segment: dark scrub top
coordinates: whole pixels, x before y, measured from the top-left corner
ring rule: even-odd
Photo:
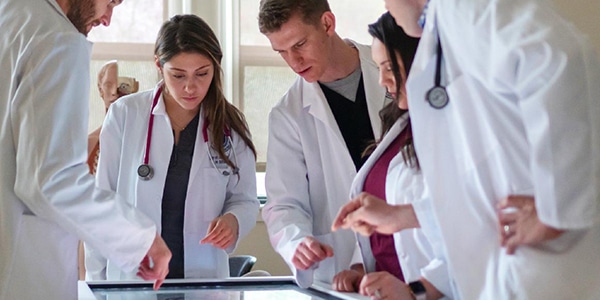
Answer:
[[[198,114],[180,133],[178,144],[174,144],[168,169],[162,198],[161,235],[172,253],[172,258],[169,264],[169,272],[166,278],[184,278],[184,245],[183,232],[185,204],[191,166],[198,128],[199,120]]]

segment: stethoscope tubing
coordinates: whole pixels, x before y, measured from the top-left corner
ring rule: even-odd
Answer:
[[[157,104],[163,90],[163,85],[160,85],[157,90],[152,103],[148,124],[145,152],[142,165],[139,166],[137,171],[139,177],[143,180],[150,180],[153,176],[153,168],[149,164],[149,156],[151,144],[153,127],[154,117],[153,111]],[[211,154],[210,147],[208,144],[208,127],[209,123],[207,119],[203,124],[202,131],[203,139],[206,145],[209,158],[214,168],[220,173],[225,176],[232,174],[238,174],[239,170],[237,167],[232,168],[232,172],[224,171],[220,172]],[[224,131],[227,142],[231,145],[231,149],[233,153],[235,163],[237,164],[237,156],[233,144],[229,128],[225,127]]]

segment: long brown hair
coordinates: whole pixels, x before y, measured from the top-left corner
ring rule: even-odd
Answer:
[[[197,53],[207,57],[211,60],[215,71],[213,79],[205,97],[201,104],[205,122],[209,122],[208,129],[212,146],[223,160],[233,169],[238,168],[225,153],[224,144],[224,128],[237,132],[256,157],[256,150],[250,136],[248,125],[242,112],[226,100],[223,91],[221,62],[223,54],[218,40],[209,25],[199,17],[194,15],[176,15],[162,25],[155,44],[155,54],[162,66],[176,55],[182,53]]]
[[[404,67],[405,75],[408,75],[410,69],[419,43],[419,39],[407,35],[402,28],[397,25],[394,19],[389,12],[385,12],[375,23],[368,25],[368,31],[371,36],[379,40],[385,45],[389,59],[390,59],[396,84],[395,89],[397,97],[383,108],[379,113],[382,123],[382,133],[378,141],[367,148],[371,153],[379,142],[401,116],[409,111],[398,108],[398,99],[403,93],[401,88],[405,83],[402,78],[401,70],[396,54],[401,57]],[[418,161],[414,147],[412,136],[412,131],[409,118],[407,128],[408,132],[408,136],[404,145],[401,150],[405,163],[412,167],[418,167]]]

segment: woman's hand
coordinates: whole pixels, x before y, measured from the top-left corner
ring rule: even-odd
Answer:
[[[335,275],[333,279],[332,288],[337,291],[342,292],[358,292],[360,283],[364,275],[364,269],[361,264],[354,266],[349,270],[344,270]]]
[[[498,206],[499,211],[498,215],[500,231],[501,245],[506,247],[507,254],[513,254],[518,246],[525,245],[535,245],[559,237],[564,231],[553,228],[542,223],[537,216],[534,197],[528,196],[518,196],[512,195],[502,200]]]
[[[216,247],[221,249],[225,249],[232,245],[237,241],[239,234],[239,224],[237,219],[232,213],[227,213],[224,215],[216,218],[211,222],[207,231],[207,235],[200,241],[200,244],[211,244]]]
[[[360,294],[371,297],[371,299],[415,299],[408,285],[403,282],[388,272],[375,272],[366,274],[361,281],[360,286]]]
[[[389,205],[383,200],[365,192],[363,192],[342,207],[338,213],[332,225],[332,230],[334,231],[340,228],[346,229],[350,229],[363,235],[368,236],[375,232],[386,234],[391,234],[407,228],[418,228],[420,225],[414,212],[412,205]]]

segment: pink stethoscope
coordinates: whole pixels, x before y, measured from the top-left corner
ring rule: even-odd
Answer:
[[[149,164],[149,155],[151,142],[154,117],[152,112],[157,104],[163,89],[162,84],[158,89],[153,100],[149,118],[145,153],[143,162],[137,169],[138,176],[145,181],[150,180],[154,174],[153,168]],[[209,146],[207,129],[210,122],[207,121],[203,123],[202,131],[204,142],[206,146],[209,159],[216,171],[224,176],[228,176],[232,174],[237,175],[240,169],[236,167],[232,168],[228,166],[229,169],[222,170],[218,168],[215,160],[220,160],[218,154],[213,154],[213,149]],[[224,131],[226,137],[224,146],[226,153],[230,148],[233,153],[234,165],[237,165],[237,156],[232,142],[230,130],[226,127]]]

